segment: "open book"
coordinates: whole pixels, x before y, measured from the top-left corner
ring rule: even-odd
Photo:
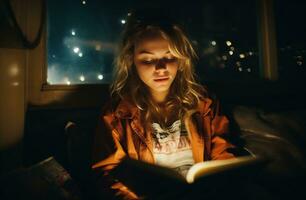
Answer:
[[[80,200],[81,198],[81,194],[79,189],[76,183],[71,177],[67,170],[53,157],[49,157],[34,165],[28,168],[27,171],[31,178],[35,178],[36,177],[46,181],[48,187],[52,188],[53,192],[53,194],[48,194],[49,196],[54,195],[58,195],[55,197],[53,196],[49,198],[51,199],[55,199],[76,200]]]
[[[253,172],[257,172],[267,161],[263,158],[251,156],[244,156],[223,160],[206,161],[206,162],[197,163],[188,170],[186,177],[183,176],[174,170],[166,167],[150,164],[142,161],[130,159],[128,158],[123,160],[111,173],[114,177],[139,194],[153,194],[163,192],[168,192],[174,189],[178,191],[181,187],[185,188],[198,187],[202,188],[215,183],[218,185],[227,182],[228,185],[232,181],[236,182],[239,181],[244,181],[248,179],[250,174],[257,174]]]
[[[81,200],[82,198],[81,190],[79,188],[76,182],[72,178],[66,169],[53,157],[49,157],[39,162],[27,167],[18,168],[0,177],[0,199],[3,200],[19,199],[28,200],[26,199],[35,200],[41,199],[46,200]]]

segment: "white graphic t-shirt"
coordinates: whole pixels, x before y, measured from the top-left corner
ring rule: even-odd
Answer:
[[[153,133],[153,152],[155,159],[156,164],[159,165],[169,167],[174,169],[180,173],[185,176],[188,170],[194,163],[190,142],[184,123],[181,123],[181,120],[177,120],[170,126],[164,129],[157,123],[152,123]]]

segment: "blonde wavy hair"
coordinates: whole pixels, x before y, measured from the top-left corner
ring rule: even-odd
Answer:
[[[196,108],[200,100],[206,96],[206,89],[196,82],[193,63],[193,60],[197,58],[195,51],[191,43],[185,34],[179,26],[169,21],[152,19],[147,19],[139,20],[134,16],[130,16],[130,18],[123,33],[122,38],[115,61],[114,80],[111,86],[111,91],[112,97],[119,99],[128,99],[141,110],[142,122],[150,122],[154,121],[159,123],[163,127],[167,127],[172,120],[177,120],[177,116],[182,119],[186,112]],[[133,62],[135,45],[143,39],[152,35],[160,36],[169,42],[169,50],[178,60],[179,67],[175,78],[171,85],[170,90],[163,108],[160,107],[151,97],[148,89],[144,83],[140,80]],[[170,116],[165,116],[165,111],[172,114],[176,119]]]

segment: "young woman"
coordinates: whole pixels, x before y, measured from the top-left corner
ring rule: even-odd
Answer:
[[[107,174],[126,156],[143,161],[173,168],[184,175],[188,168],[195,163],[208,160],[225,159],[233,157],[227,150],[233,146],[221,137],[228,131],[228,119],[220,114],[218,104],[207,97],[205,88],[195,82],[193,64],[196,54],[190,42],[180,27],[169,20],[159,17],[147,16],[142,18],[133,14],[130,18],[123,35],[122,41],[116,61],[115,77],[111,89],[113,101],[118,102],[115,106],[107,110],[101,117],[101,123],[95,140],[94,163],[92,167],[95,171],[102,174],[101,190],[107,188],[114,191],[114,195],[129,199],[138,199],[136,194],[118,181],[110,178]]]

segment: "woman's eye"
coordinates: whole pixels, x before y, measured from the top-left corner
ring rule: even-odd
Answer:
[[[178,60],[174,57],[170,58],[165,58],[164,61],[168,63],[176,62]]]
[[[177,61],[177,58],[173,57],[171,58],[166,58],[158,59],[146,60],[142,60],[141,63],[145,65],[155,65],[159,62],[168,63],[172,63]]]
[[[154,64],[155,61],[153,60],[145,60],[141,61],[143,64],[148,64],[146,65]]]

